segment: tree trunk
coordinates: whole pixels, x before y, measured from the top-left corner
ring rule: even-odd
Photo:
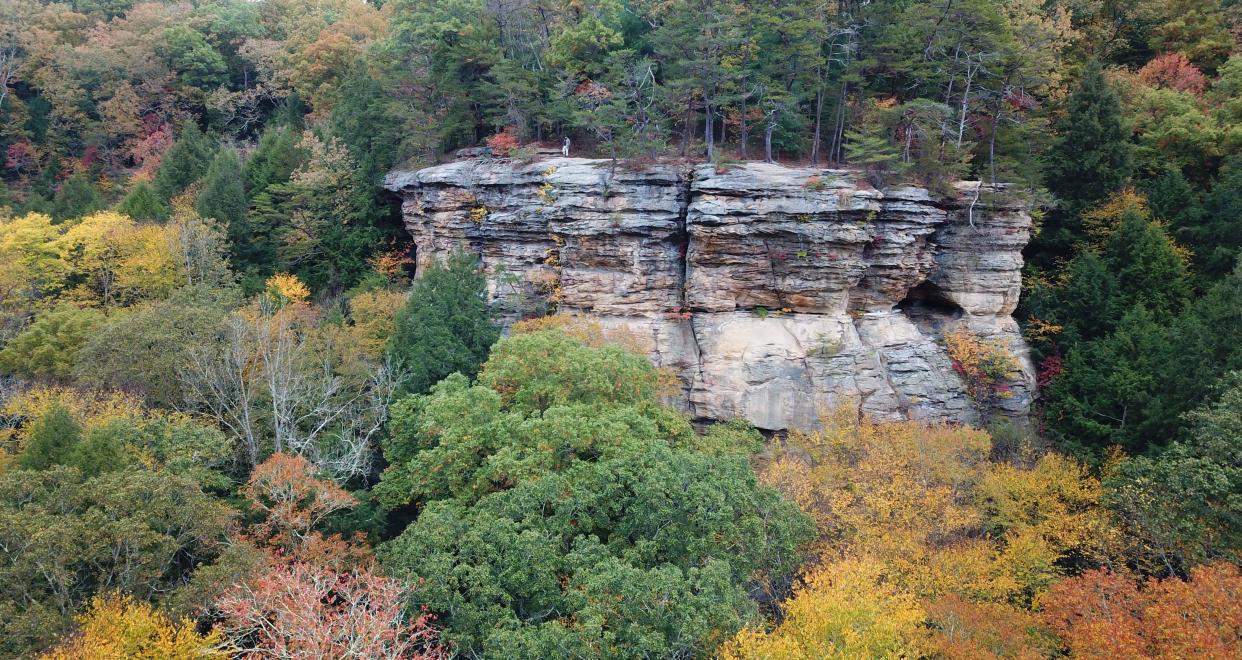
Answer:
[[[956,146],[960,148],[963,142],[964,132],[968,107],[969,95],[971,90],[974,74],[977,69],[971,67],[968,60],[967,72],[960,110],[958,132]]]
[[[747,114],[748,110],[747,101],[748,94],[744,92],[741,97],[740,124],[739,147],[741,159],[745,160],[748,159],[748,148],[749,128],[747,120]]]
[[[769,122],[765,128],[765,160],[770,163],[774,161],[772,153],[772,137],[775,127],[775,122]]]
[[[838,104],[836,122],[834,128],[833,140],[829,156],[831,162],[835,165],[839,165],[842,160],[844,126],[846,114],[846,103],[848,92],[848,82],[843,79],[841,85],[841,92]]]
[[[693,125],[692,123],[693,109],[693,94],[688,92],[686,111],[686,115],[682,132],[681,157],[686,157],[688,150],[688,146]]]
[[[714,157],[714,118],[712,104],[705,100],[704,106],[705,118],[704,126],[705,130],[704,137],[705,135],[706,160],[710,162]]]
[[[811,150],[811,166],[819,166],[822,119],[823,91],[821,87],[816,94],[816,105],[813,140]]]

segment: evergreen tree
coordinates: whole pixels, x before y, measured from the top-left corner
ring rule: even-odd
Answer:
[[[69,453],[65,463],[79,469],[86,477],[93,477],[103,473],[124,469],[128,463],[123,443],[110,425],[89,432]]]
[[[1120,224],[1111,234],[1104,255],[1105,262],[1109,270],[1117,279],[1116,291],[1119,298],[1115,308],[1125,310],[1142,304],[1160,324],[1168,324],[1191,297],[1190,279],[1185,260],[1160,224],[1134,211],[1128,211],[1122,216]]]
[[[299,146],[300,134],[286,127],[276,127],[265,131],[255,151],[247,158],[244,169],[247,193],[251,199],[271,185],[286,182],[307,156]]]
[[[17,466],[26,469],[41,470],[68,462],[82,435],[82,429],[70,410],[61,404],[57,403],[50,407],[46,413],[34,424],[17,459]]]
[[[167,219],[169,214],[168,206],[162,201],[152,185],[144,181],[139,181],[129,192],[115,210],[134,219],[145,222],[161,222]]]
[[[1153,180],[1148,181],[1142,186],[1153,216],[1158,219],[1168,222],[1173,238],[1184,245],[1193,245],[1194,235],[1202,216],[1202,203],[1199,192],[1191,185],[1180,171],[1172,170]]]
[[[1218,392],[1222,378],[1228,372],[1242,370],[1242,268],[1236,268],[1233,272],[1213,285],[1203,297],[1193,302],[1170,328],[1168,345],[1164,351],[1166,357],[1153,365],[1160,388],[1160,397],[1153,402],[1147,415],[1152,421],[1147,432],[1152,438],[1165,440],[1184,437],[1183,414],[1197,408]]]
[[[31,194],[21,208],[21,214],[39,213],[43,214],[50,215],[52,211],[52,203],[47,197],[40,193],[35,192]]]
[[[1168,437],[1148,434],[1153,418],[1153,404],[1160,388],[1158,373],[1163,360],[1169,359],[1168,335],[1147,310],[1140,306],[1129,311],[1121,320],[1115,332],[1107,337],[1072,347],[1065,359],[1063,374],[1054,381],[1044,394],[1043,415],[1047,432],[1063,447],[1089,462],[1098,463],[1105,458],[1107,448],[1117,444],[1133,453],[1142,453],[1152,444]]]
[[[211,141],[193,121],[186,123],[181,135],[175,143],[162,157],[154,180],[154,188],[164,200],[170,199],[201,178],[212,161],[214,149]]]
[[[198,214],[204,218],[215,220],[227,228],[229,237],[234,245],[244,245],[251,239],[246,216],[247,203],[240,160],[236,150],[226,148],[219,151],[208,168],[197,196],[196,207]]]
[[[104,202],[99,190],[86,172],[81,172],[71,176],[61,183],[51,203],[51,214],[54,220],[60,222],[84,216],[104,208]]]
[[[1200,275],[1210,281],[1216,280],[1228,274],[1234,267],[1242,250],[1242,179],[1242,156],[1231,156],[1222,166],[1219,177],[1204,200],[1202,221],[1191,233],[1190,246],[1194,254],[1196,266]]]
[[[757,613],[753,594],[769,593],[787,583],[813,530],[809,519],[774,490],[758,485],[748,459],[763,443],[756,431],[725,424],[699,436],[685,414],[658,404],[658,376],[647,358],[612,345],[594,349],[556,330],[515,335],[497,343],[474,385],[459,373],[446,378],[427,396],[409,397],[394,405],[392,432],[384,448],[389,465],[374,493],[385,509],[418,506],[418,518],[376,552],[387,573],[403,580],[425,575],[425,601],[464,656],[527,658],[684,658],[703,657],[721,638],[744,626]]]
[[[1132,174],[1132,148],[1129,141],[1130,131],[1123,118],[1120,99],[1106,82],[1100,62],[1092,61],[1085,68],[1077,88],[1069,98],[1065,114],[1057,124],[1058,137],[1048,156],[1046,181],[1049,188],[1058,198],[1059,210],[1051,215],[1042,235],[1042,243],[1058,254],[1067,254],[1074,242],[1082,238],[1078,214],[1119,190]]]
[[[1083,252],[1072,259],[1064,269],[1065,281],[1062,286],[1038,286],[1024,293],[1025,305],[1035,317],[1064,328],[1057,340],[1065,346],[1073,346],[1083,341],[1101,338],[1112,332],[1124,311],[1118,306],[1117,277],[1108,268],[1103,258],[1094,252]]]
[[[397,316],[396,329],[389,346],[389,353],[410,370],[406,388],[413,393],[424,393],[447,375],[457,372],[473,377],[486,357],[491,346],[499,337],[499,330],[486,300],[486,281],[475,258],[459,251],[450,256],[446,266],[432,265],[415,283],[409,302]]]

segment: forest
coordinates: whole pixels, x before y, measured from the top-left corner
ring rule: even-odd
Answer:
[[[0,0],[0,658],[1239,658],[1242,643],[1242,2],[1220,0]],[[530,317],[502,331],[476,258],[463,251],[412,279],[413,256],[397,199],[379,187],[389,169],[442,163],[467,146],[525,162],[569,139],[574,154],[646,162],[774,162],[856,170],[876,188],[908,183],[944,196],[958,179],[1002,184],[1032,209],[1038,230],[1026,251],[1019,321],[1032,351],[1040,389],[1029,427],[993,421],[980,427],[869,420],[847,406],[824,407],[821,427],[767,437],[740,420],[704,426],[662,401],[668,378],[621,334],[585,317]],[[966,374],[987,357],[965,350],[958,365]]]

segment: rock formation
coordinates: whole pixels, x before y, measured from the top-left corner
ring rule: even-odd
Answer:
[[[636,165],[578,158],[553,158],[523,165],[505,160],[469,159],[420,170],[390,172],[384,185],[403,196],[404,219],[415,244],[420,268],[460,247],[481,254],[492,296],[507,320],[552,311],[593,315],[610,327],[626,327],[647,346],[656,364],[676,370],[683,382],[682,404],[699,419],[743,418],[768,430],[814,427],[824,407],[849,401],[872,415],[978,422],[983,411],[1021,419],[1029,410],[1034,380],[1013,313],[1020,290],[1021,250],[1028,241],[1031,219],[1021,205],[1001,202],[1006,196],[973,182],[958,183],[955,200],[934,200],[926,190],[907,186],[879,191],[863,183],[856,172],[751,163],[723,168],[710,165]],[[1009,374],[1006,396],[973,402],[944,348],[943,333],[963,326],[984,340],[1004,342],[1023,366]]]

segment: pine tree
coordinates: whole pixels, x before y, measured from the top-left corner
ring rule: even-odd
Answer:
[[[1168,222],[1173,238],[1182,244],[1191,245],[1202,215],[1202,203],[1199,192],[1191,185],[1180,171],[1172,170],[1153,180],[1146,182],[1143,189],[1153,216],[1158,219]]]
[[[291,175],[306,158],[305,152],[299,148],[300,134],[288,128],[278,127],[265,131],[255,151],[247,158],[244,168],[247,194],[252,198],[266,189],[270,185],[287,182]]]
[[[1089,462],[1097,463],[1104,459],[1108,446],[1119,445],[1133,453],[1142,453],[1153,443],[1164,441],[1169,437],[1146,433],[1151,427],[1154,402],[1161,387],[1157,373],[1164,362],[1170,358],[1169,333],[1154,320],[1152,314],[1140,305],[1130,311],[1121,319],[1115,332],[1107,337],[1073,346],[1066,357],[1064,371],[1044,393],[1043,416],[1048,434],[1063,447]]]
[[[33,426],[20,455],[16,458],[18,466],[25,469],[41,470],[56,465],[64,464],[71,458],[72,452],[82,437],[82,428],[68,408],[59,403],[52,406]]]
[[[155,189],[163,199],[167,200],[178,194],[203,176],[212,160],[214,149],[210,140],[194,122],[188,122],[179,138],[174,144],[162,157],[154,180]]]
[[[161,222],[167,219],[169,212],[168,206],[161,200],[152,185],[144,181],[139,181],[129,192],[115,210],[134,219],[145,222]]]
[[[211,162],[203,179],[196,201],[196,210],[201,217],[214,220],[227,227],[230,240],[236,245],[244,245],[250,240],[250,233],[246,219],[247,201],[243,181],[242,168],[238,154],[235,150],[227,148],[219,151]]]
[[[410,377],[406,386],[410,393],[424,393],[446,376],[458,372],[473,377],[487,356],[491,346],[499,337],[499,331],[486,299],[486,281],[475,258],[459,251],[451,255],[446,266],[431,266],[415,283],[409,302],[397,317],[397,326],[389,346],[389,353],[410,370]]]
[[[1078,87],[1068,100],[1066,113],[1057,125],[1058,137],[1048,156],[1046,181],[1049,189],[1057,196],[1059,210],[1050,216],[1041,238],[1047,249],[1058,254],[1068,254],[1075,242],[1081,239],[1081,226],[1078,216],[1082,211],[1121,189],[1133,172],[1132,148],[1129,142],[1130,131],[1123,118],[1120,99],[1106,82],[1100,62],[1094,61],[1086,65]]]
[[[1163,324],[1171,321],[1191,297],[1190,279],[1185,260],[1160,224],[1136,212],[1131,211],[1122,216],[1120,223],[1109,239],[1105,250],[1104,259],[1109,271],[1115,275],[1119,300],[1115,308],[1125,310],[1141,304],[1150,312],[1156,321]]]
[[[61,222],[80,217],[102,209],[104,204],[100,191],[85,172],[75,174],[66,179],[59,187],[51,204],[51,214],[54,220]]]
[[[1219,279],[1229,274],[1238,262],[1239,253],[1242,248],[1242,214],[1242,156],[1230,156],[1223,165],[1218,179],[1205,199],[1201,225],[1193,231],[1190,243],[1200,275],[1210,281]]]

